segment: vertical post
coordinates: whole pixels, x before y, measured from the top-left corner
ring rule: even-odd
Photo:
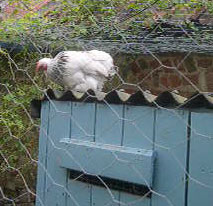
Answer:
[[[97,104],[96,122],[95,129],[95,142],[100,143],[114,145],[120,145],[122,140],[122,129],[123,119],[122,121],[123,115],[123,105],[116,105],[112,104],[108,105],[104,104]],[[92,186],[92,204],[90,205],[98,205],[96,206],[102,205],[119,206],[119,192],[105,188],[100,187],[96,186]],[[116,158],[115,156],[115,160],[116,162]]]
[[[71,106],[70,102],[50,101],[49,118],[49,130],[47,138],[47,149],[46,153],[47,157],[47,163],[46,182],[46,186],[45,206],[58,206],[62,205],[62,206],[66,205],[66,194],[70,195],[67,189],[67,169],[60,167],[60,151],[64,149],[60,144],[60,140],[63,138],[68,138],[70,134],[70,126]]]
[[[213,191],[213,157],[212,153],[213,149],[213,114],[209,112],[210,113],[200,113],[192,112],[191,117],[192,118],[191,123],[191,129],[190,152],[189,162],[190,162],[189,172],[188,199],[188,205],[190,206],[192,205],[197,206],[202,205],[209,206],[213,204],[213,195],[212,197]]]
[[[46,163],[47,159],[47,138],[49,130],[49,118],[48,120],[49,112],[49,103],[50,102],[46,101],[42,103],[41,114],[41,123],[39,139],[39,151],[37,176],[36,199],[36,206],[43,206],[45,201],[45,193],[46,183],[47,161]]]
[[[155,175],[153,187],[152,206],[184,206],[185,188],[185,176],[187,148],[187,135],[188,117],[189,113],[186,111],[182,111],[171,109],[158,109],[156,115],[155,140],[154,149],[157,153],[157,158],[155,168]]]
[[[94,141],[94,136],[95,116],[96,108],[95,103],[94,103],[73,102],[72,105],[72,110],[71,123],[70,127],[71,127],[70,135],[69,139],[75,139],[83,141],[87,141],[91,142]],[[91,191],[92,186],[89,184],[80,182],[74,179],[70,179],[68,176],[68,189],[69,191],[72,195],[72,197],[68,197],[67,201],[67,205],[91,206]],[[82,157],[86,160],[87,162],[87,157]],[[69,159],[68,157],[69,161],[73,161],[70,157]],[[71,153],[72,156],[75,156],[75,154]]]
[[[136,106],[125,106],[125,108],[124,113],[125,111],[123,138],[123,146],[144,149],[148,149],[152,150],[154,137],[153,131],[154,125],[154,111],[156,110],[150,107]],[[120,193],[120,200],[121,204],[127,205],[138,206],[149,206],[150,204],[150,198],[146,198],[151,194],[147,193],[144,197],[138,196],[137,196],[125,193]],[[132,173],[128,175],[135,175],[140,176],[143,180],[143,173],[141,173],[141,171],[134,170],[137,168],[132,168]]]

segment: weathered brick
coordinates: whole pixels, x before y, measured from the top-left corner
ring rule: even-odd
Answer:
[[[159,87],[159,72],[154,72],[152,75],[152,82],[154,87]]]
[[[183,77],[183,85],[192,85],[192,83],[196,85],[197,87],[199,83],[199,73],[195,73],[197,74],[188,74],[184,75],[186,78]]]
[[[206,82],[208,90],[208,92],[213,92],[213,73],[207,73],[206,76]]]
[[[174,66],[180,71],[184,72],[187,71],[185,68],[183,59],[181,58],[176,58],[178,59],[174,59],[173,62]]]
[[[144,80],[148,81],[151,81],[151,77],[150,72],[144,71],[140,71],[142,72],[138,73],[137,78],[139,82],[142,81],[146,81]]]
[[[195,72],[197,69],[194,61],[192,57],[190,57],[186,58],[186,60],[184,62],[185,67],[189,73]]]
[[[162,62],[163,66],[168,67],[172,67],[173,65],[172,66],[172,61],[169,59],[165,59],[167,60],[162,60]]]
[[[200,72],[199,77],[199,89],[202,91],[207,91],[207,85],[206,78],[207,72],[204,70]]]
[[[180,54],[176,54],[173,56],[158,56],[159,61],[164,65],[160,69],[156,70],[160,65],[158,61],[151,57],[146,57],[142,56],[130,58],[125,59],[120,61],[122,70],[127,72],[127,77],[128,78],[124,77],[125,81],[131,83],[139,83],[142,89],[147,89],[157,94],[160,92],[167,90],[176,89],[180,92],[190,96],[196,91],[196,87],[203,91],[213,91],[213,62],[210,58],[210,56],[192,55],[185,59],[184,60],[185,56]],[[205,61],[210,59],[211,60],[203,63],[199,61],[199,66],[208,67],[204,69],[198,66],[198,61],[202,60]],[[174,67],[179,66],[177,71]],[[144,68],[144,67],[148,66],[148,69]],[[182,76],[186,76],[187,80]],[[194,88],[193,83],[195,86]],[[172,67],[170,68],[166,67]]]
[[[149,69],[151,69],[148,64],[146,60],[143,58],[140,57],[136,59],[136,63],[138,66],[140,68],[144,70]]]
[[[171,67],[171,68],[164,67],[162,68],[163,72],[168,73],[173,73],[174,72],[174,68]]]
[[[132,62],[129,66],[129,67],[132,71],[133,73],[138,74],[136,73],[141,73],[142,69],[140,68],[136,62]]]
[[[168,88],[169,87],[168,76],[169,75],[162,75],[160,78],[160,84],[165,87]]]
[[[160,64],[157,60],[152,60],[149,62],[149,66],[153,69],[157,68],[161,65]]]
[[[180,86],[182,82],[182,81],[179,75],[177,74],[173,74],[169,75],[169,84],[170,88],[175,88]]]
[[[198,59],[197,62],[198,67],[203,68],[211,68],[212,66],[212,59],[208,59],[204,58],[202,59]]]

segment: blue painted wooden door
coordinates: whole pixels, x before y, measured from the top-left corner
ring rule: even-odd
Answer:
[[[121,105],[109,105],[93,103],[61,102],[52,101],[43,103],[42,108],[40,139],[39,162],[38,167],[37,206],[42,205],[116,205],[124,204],[139,205],[150,205],[150,190],[152,186],[153,170],[153,166],[155,155],[153,149],[154,113],[154,109],[147,107],[137,107]],[[82,181],[81,177],[71,178],[73,172],[83,172],[84,176],[100,178],[99,184],[94,184]],[[132,194],[136,192],[141,193],[136,189],[143,185],[148,189],[144,196]],[[127,187],[120,190],[116,184],[127,184],[129,188],[135,185],[131,192]]]
[[[208,155],[212,144],[212,125],[213,114],[199,113],[169,109],[158,109],[150,107],[140,106],[74,102],[45,101],[42,105],[39,151],[37,191],[36,206],[96,206],[119,206],[123,205],[140,206],[199,206],[203,203],[207,206],[211,206],[213,202],[211,198],[212,186],[212,155]],[[140,193],[143,185],[145,193]]]

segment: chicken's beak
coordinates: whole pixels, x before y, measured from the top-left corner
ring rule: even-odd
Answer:
[[[37,62],[36,69],[35,68],[36,72],[39,72],[40,68],[40,66],[39,62]]]

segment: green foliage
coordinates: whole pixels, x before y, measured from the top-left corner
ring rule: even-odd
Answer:
[[[72,1],[64,0],[54,0],[54,5],[49,8],[48,6],[43,7],[43,11],[36,10],[37,6],[43,0],[37,0],[33,1],[25,0],[20,1],[14,0],[10,0],[11,5],[15,5],[16,9],[12,13],[9,18],[1,22],[0,31],[0,38],[3,40],[9,40],[21,42],[24,36],[32,38],[37,44],[41,44],[48,40],[48,41],[53,42],[62,38],[70,39],[77,37],[87,38],[96,34],[103,36],[106,34],[114,37],[116,32],[119,37],[119,32],[124,31],[124,37],[130,28],[134,35],[139,32],[142,25],[136,24],[135,20],[139,19],[143,22],[143,26],[150,27],[155,23],[155,14],[148,8],[153,7],[160,13],[160,18],[165,20],[175,15],[187,15],[195,13],[205,7],[210,13],[213,12],[213,5],[212,1],[205,0],[207,1],[192,0],[188,1],[174,0],[136,0],[132,1],[128,0],[115,0],[117,1],[107,0],[102,1],[94,0],[76,0]],[[59,29],[63,26],[63,31],[66,37],[59,35],[57,28]],[[184,14],[183,9],[187,12]],[[132,15],[132,19],[128,17]],[[124,15],[125,12],[127,16]]]
[[[17,196],[16,190],[22,190],[24,187],[23,182],[18,174],[12,175],[8,180],[8,175],[15,171],[8,169],[13,167],[20,170],[26,181],[30,184],[32,189],[34,189],[35,183],[35,177],[36,167],[32,164],[31,160],[27,154],[27,151],[29,151],[33,159],[37,159],[38,147],[38,130],[36,125],[39,125],[38,120],[32,120],[30,117],[30,102],[33,98],[37,98],[41,95],[36,84],[32,84],[32,80],[26,77],[27,72],[32,77],[34,81],[40,85],[42,85],[42,79],[33,78],[34,68],[34,60],[37,55],[24,52],[20,53],[12,58],[7,52],[1,50],[0,59],[1,70],[0,77],[1,81],[0,86],[0,149],[1,153],[0,158],[0,185],[4,191],[4,186],[11,182],[15,185],[12,191],[11,190],[7,191],[6,195],[13,197]],[[10,168],[5,161],[2,161],[2,153],[7,160]]]
[[[110,0],[105,0],[101,1],[95,0],[75,0],[71,1],[65,0],[53,0],[54,4],[51,8],[44,6],[42,11],[36,10],[37,6],[43,0],[34,0],[36,1],[24,0],[20,1],[16,0],[10,0],[10,4],[16,7],[12,14],[7,18],[1,22],[0,29],[0,37],[1,41],[7,41],[19,43],[28,42],[33,43],[38,47],[43,44],[49,44],[53,47],[63,46],[64,42],[77,37],[86,38],[92,38],[101,35],[105,38],[123,38],[130,33],[135,36],[140,30],[142,25],[134,22],[139,18],[142,22],[143,26],[151,27],[155,22],[153,11],[148,8],[153,7],[161,14],[160,19],[167,19],[174,15],[180,15],[183,8],[192,14],[205,7],[209,12],[213,12],[213,5],[212,1],[205,1],[193,0],[189,1],[165,0],[118,0],[114,1]],[[29,119],[23,111],[23,106],[28,108],[30,100],[39,93],[38,87],[44,84],[43,79],[35,76],[32,67],[38,57],[34,54],[30,54],[26,51],[19,54],[14,57],[12,63],[5,51],[0,50],[1,57],[0,62],[3,67],[0,75],[2,83],[6,85],[10,92],[3,97],[0,109],[1,117],[0,122],[4,129],[3,133],[10,130],[13,135],[19,137],[30,124]],[[32,84],[32,80],[39,84],[38,85]],[[23,83],[22,78],[29,79]],[[5,141],[3,137],[0,141]],[[122,16],[125,12],[127,15]],[[196,30],[191,24],[190,26]]]
[[[44,6],[41,11],[34,9],[44,0],[10,0],[10,4],[16,7],[14,11],[5,19],[1,21],[0,30],[0,37],[1,41],[18,43],[23,44],[32,44],[39,48],[43,45],[51,45],[51,48],[57,48],[65,45],[73,39],[83,38],[87,39],[91,39],[99,37],[105,39],[115,39],[119,38],[123,39],[130,34],[135,36],[141,31],[141,27],[146,27],[151,28],[156,23],[155,14],[148,8],[152,7],[161,14],[160,18],[164,20],[181,15],[185,9],[187,14],[192,14],[205,7],[209,13],[213,13],[213,2],[196,0],[187,1],[175,0],[113,0],[54,0],[55,4],[51,8]],[[23,146],[30,152],[33,158],[37,158],[37,143],[38,132],[36,128],[37,121],[31,119],[29,115],[30,105],[30,101],[34,98],[39,98],[42,89],[48,87],[44,76],[36,76],[34,72],[35,63],[43,54],[28,53],[27,49],[15,56],[11,56],[5,51],[0,48],[0,78],[1,82],[0,89],[0,149],[5,156],[12,167],[21,168],[25,178],[35,178],[35,174],[30,176],[31,173],[35,173],[35,167],[33,168],[32,163],[24,165],[30,161]],[[0,161],[0,171],[8,170],[5,161]],[[6,172],[0,172],[0,185],[6,174]],[[188,25],[196,31],[196,29],[186,21],[182,23]],[[135,20],[140,20],[141,24],[137,24]],[[109,88],[113,85],[109,83],[107,86]]]

